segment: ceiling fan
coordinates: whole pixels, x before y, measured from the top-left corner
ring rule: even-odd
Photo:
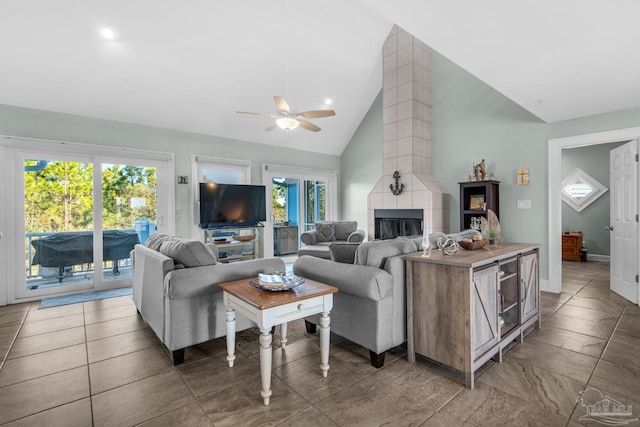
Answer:
[[[271,131],[278,127],[287,130],[292,130],[299,126],[306,129],[317,133],[321,128],[310,122],[304,119],[311,118],[318,118],[332,116],[336,115],[334,110],[314,110],[297,113],[292,113],[288,103],[284,98],[276,95],[274,99],[277,109],[277,114],[260,113],[252,112],[237,111],[236,113],[263,116],[272,118],[276,121],[264,130]]]

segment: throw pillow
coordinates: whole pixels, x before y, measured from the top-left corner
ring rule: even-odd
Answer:
[[[356,231],[357,227],[357,221],[338,221],[334,222],[335,228],[335,234],[336,240],[342,241],[346,241],[352,232]]]
[[[216,264],[216,257],[212,250],[202,242],[197,240],[188,240],[177,237],[164,240],[161,245],[158,251],[173,259],[176,264],[181,263],[188,268]]]
[[[156,234],[149,236],[145,244],[147,247],[153,250],[158,251],[163,241],[170,239],[174,237],[166,234]]]
[[[318,242],[329,242],[336,241],[335,230],[335,224],[331,222],[319,222],[314,224],[316,232]]]
[[[416,243],[408,239],[390,239],[392,240],[374,241],[379,243],[370,245],[364,253],[361,253],[360,248],[358,250],[358,264],[376,267],[379,268],[383,268],[386,261],[389,257],[411,253],[417,251]],[[367,245],[364,243],[359,246]]]
[[[332,261],[337,262],[350,264],[354,264],[356,252],[359,245],[359,243],[352,243],[334,242],[329,245],[329,248]]]

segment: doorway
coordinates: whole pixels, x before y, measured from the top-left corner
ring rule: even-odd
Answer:
[[[265,224],[265,256],[284,255],[296,253],[299,246],[299,236],[303,232],[314,228],[314,222],[333,219],[337,218],[337,180],[335,171],[317,170],[274,165],[263,165],[263,182],[266,187],[267,195],[266,199],[267,205],[268,218]]]
[[[561,186],[562,178],[561,158],[563,149],[592,145],[612,143],[637,139],[640,134],[640,128],[627,128],[618,130],[549,140],[548,161],[548,193],[549,197],[548,224],[548,252],[549,278],[548,282],[541,281],[541,290],[558,293],[562,292],[562,277],[561,242],[562,224],[561,220],[562,216]],[[636,236],[636,246],[640,236]],[[637,266],[639,259],[636,259]]]
[[[0,290],[6,290],[9,303],[58,295],[131,286],[132,264],[130,253],[136,243],[144,243],[149,236],[158,232],[173,233],[175,228],[169,208],[174,186],[167,185],[171,180],[173,157],[168,154],[48,141],[14,138],[0,140],[7,154],[2,163],[11,179],[5,181],[4,190],[10,209],[4,226],[7,231],[6,246],[13,248],[1,262],[7,273],[7,282],[1,284]]]

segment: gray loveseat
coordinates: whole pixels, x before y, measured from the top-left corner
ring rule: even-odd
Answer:
[[[302,233],[300,239],[304,246],[298,250],[298,256],[309,255],[326,259],[331,259],[329,245],[335,242],[343,242],[354,243],[363,242],[366,236],[364,230],[357,229],[357,221],[322,221],[315,224],[315,229],[307,231]]]
[[[228,281],[257,277],[258,273],[284,271],[285,267],[282,260],[275,258],[250,260],[226,264],[217,262],[214,245],[167,235],[154,235],[147,240],[146,246],[136,245],[133,252],[133,299],[138,311],[168,350],[172,362],[177,365],[184,361],[185,348],[197,344],[226,335],[226,310],[218,284]],[[240,331],[256,325],[253,322],[236,312],[236,330]]]
[[[389,240],[376,240],[354,245],[333,243],[330,247],[333,259],[343,261],[339,262],[308,256],[302,256],[294,263],[293,270],[296,275],[316,280],[337,287],[340,291],[334,295],[334,306],[330,314],[330,325],[331,331],[369,350],[372,365],[377,368],[384,366],[385,351],[402,344],[406,341],[406,298],[405,255],[422,250],[422,236],[417,237],[401,237]],[[452,235],[457,240],[471,237],[478,233],[473,230]],[[431,246],[437,248],[437,239],[445,234],[436,233],[430,236]],[[318,315],[304,319],[316,326],[319,320]],[[314,330],[313,326],[308,328],[310,332]]]

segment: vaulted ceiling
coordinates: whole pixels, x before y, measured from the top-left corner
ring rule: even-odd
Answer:
[[[471,0],[324,0],[320,1],[240,0],[234,2],[158,0],[3,0],[0,4],[0,104],[18,106],[161,127],[330,154],[342,153],[382,86],[382,45],[394,22],[546,122],[551,122],[640,106],[640,24],[640,3],[631,1],[555,0],[520,1],[504,0],[475,1]],[[316,133],[302,129],[265,131],[272,118],[236,114],[236,110],[276,113],[273,95],[285,96],[294,111],[333,108],[337,116],[310,120],[323,129]],[[110,41],[101,37],[100,29],[110,27],[116,36]]]

